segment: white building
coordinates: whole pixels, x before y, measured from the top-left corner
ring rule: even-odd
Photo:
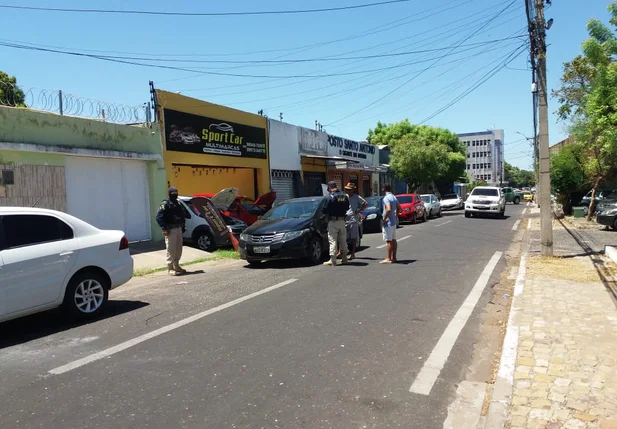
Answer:
[[[504,130],[489,130],[487,131],[458,134],[460,140],[466,148],[467,154],[467,160],[466,171],[475,181],[486,181],[489,185],[502,186],[504,178]]]

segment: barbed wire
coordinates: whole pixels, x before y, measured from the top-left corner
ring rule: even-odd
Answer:
[[[0,106],[28,108],[30,109],[51,112],[66,116],[72,116],[96,119],[113,123],[124,124],[149,122],[150,118],[148,103],[134,106],[118,104],[87,98],[57,90],[50,90],[36,87],[25,89],[8,82],[0,82]]]

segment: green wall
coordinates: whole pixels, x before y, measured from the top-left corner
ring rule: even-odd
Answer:
[[[161,155],[161,161],[147,161],[148,173],[152,240],[162,240],[162,234],[154,218],[161,202],[167,195],[166,176],[162,159],[162,142],[159,128],[156,124],[152,127],[121,125],[95,120],[64,116],[25,109],[4,107],[0,105],[0,143],[30,144],[68,149],[76,148],[89,150],[129,152],[146,154]],[[47,165],[64,166],[65,155],[51,152],[31,152],[0,149],[0,159],[20,165]]]
[[[41,165],[60,166],[64,166],[64,155],[60,154],[43,152],[28,152],[12,151],[0,150],[0,163],[5,162],[17,165]]]
[[[25,109],[5,107],[0,107],[0,142],[24,143],[77,148],[107,150],[153,154],[162,154],[162,145],[159,127],[152,127],[121,125],[95,120],[64,116]]]

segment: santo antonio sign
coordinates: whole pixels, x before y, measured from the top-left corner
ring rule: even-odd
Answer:
[[[188,152],[263,159],[267,159],[266,129],[219,120],[202,116],[164,109],[164,114],[166,149],[170,151]]]

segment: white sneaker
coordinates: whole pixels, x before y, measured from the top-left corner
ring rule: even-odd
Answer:
[[[331,260],[329,260],[325,262],[322,264],[325,266],[334,266],[337,264]]]

